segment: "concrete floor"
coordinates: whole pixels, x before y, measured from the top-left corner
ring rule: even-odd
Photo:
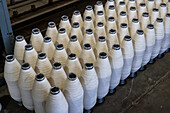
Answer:
[[[94,113],[170,113],[170,87],[169,89],[170,83],[170,53],[167,53],[164,58],[160,59],[156,59],[156,63],[152,65],[148,63],[147,68],[145,71],[140,71],[137,73],[137,77],[133,79],[127,79],[127,84],[124,86],[118,86],[117,89],[116,93],[113,95],[108,95],[105,99],[105,100],[104,104],[100,105],[94,107],[93,112]],[[0,88],[0,102],[2,103],[3,109],[0,113],[31,113],[23,107],[20,106],[8,96],[7,86],[4,86]]]

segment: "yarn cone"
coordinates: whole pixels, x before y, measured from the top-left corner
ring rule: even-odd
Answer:
[[[72,73],[69,73],[65,83],[64,90],[64,92],[63,90],[66,99],[68,103],[69,108],[68,112],[69,110],[69,113],[83,113],[83,102],[84,92],[80,82],[76,74]]]
[[[80,81],[82,85],[84,92],[84,98],[83,103],[85,111],[89,111],[90,112],[92,108],[93,108],[96,103],[97,94],[98,86],[98,79],[97,74],[93,66],[93,63],[85,63],[85,65],[83,69],[81,74]]]
[[[68,56],[66,51],[63,45],[64,44],[57,44],[56,47],[56,49],[54,53],[53,60],[55,62],[60,62],[62,65],[64,67],[66,63]]]
[[[93,31],[92,29],[86,29],[86,33],[84,34],[83,43],[82,45],[86,44],[84,43],[89,43],[90,44],[92,49],[94,49],[96,44],[96,41],[94,36]]]
[[[50,92],[48,96],[46,101],[45,108],[47,113],[68,113],[68,105],[67,101],[64,96],[62,92],[58,87],[55,86],[50,88]]]
[[[107,37],[108,35],[107,43],[109,52],[112,48],[112,45],[115,44],[119,44],[119,42],[116,30],[114,29],[110,29],[108,34]]]
[[[167,13],[165,18],[165,22],[164,26],[165,30],[165,34],[164,38],[162,42],[161,51],[160,49],[160,54],[164,53],[169,47],[170,43],[170,38],[169,40],[170,34],[170,25],[169,27],[170,23],[170,13]]]
[[[69,40],[69,38],[66,32],[65,28],[59,28],[58,30],[58,34],[56,42],[56,44],[63,44],[64,48],[67,49],[68,44]]]
[[[55,47],[51,39],[51,37],[49,37],[45,36],[44,39],[44,41],[42,47],[42,52],[45,53],[46,53],[46,55],[51,62],[54,54],[55,48]]]
[[[124,61],[121,77],[121,83],[125,83],[125,79],[130,75],[132,64],[133,59],[134,55],[134,51],[133,47],[132,38],[130,36],[126,35],[124,38],[123,42],[122,43],[122,47],[121,47],[123,58],[123,63]]]
[[[34,28],[32,31],[32,32],[31,36],[30,41],[34,48],[38,53],[41,52],[43,41],[43,37],[39,29],[38,28]]]
[[[118,7],[120,2],[123,2],[125,0],[117,0],[115,1],[116,7],[117,9]]]
[[[18,83],[19,76],[21,67],[19,63],[13,55],[7,55],[6,58],[4,69],[4,77],[6,81],[8,88],[10,96],[16,101],[19,102],[21,102],[21,97],[19,88]]]
[[[95,21],[95,25],[96,27],[98,23],[101,22],[105,25],[104,26],[106,25],[106,20],[104,14],[104,12],[102,11],[98,11],[96,15]]]
[[[80,28],[82,29],[83,25],[83,20],[81,16],[81,14],[79,10],[75,10],[73,14],[71,19],[72,23],[72,24],[76,22],[79,23]]]
[[[60,25],[59,23],[59,28],[65,28],[65,30],[68,36],[70,35],[71,29],[72,28],[68,17],[67,15],[63,15],[61,18]]]
[[[45,102],[47,98],[48,94],[49,96],[50,88],[51,88],[50,84],[46,78],[44,74],[40,73],[38,73],[35,77],[35,78],[32,90],[32,96],[34,105],[34,109],[36,113],[46,113],[45,108]]]
[[[158,8],[159,8],[161,3],[162,3],[162,0],[156,0],[155,3],[155,7]]]
[[[159,53],[161,49],[162,42],[164,38],[164,28],[163,19],[161,18],[157,18],[157,19],[154,26],[155,26],[155,43],[154,48],[152,52],[151,59],[153,59],[158,56]]]
[[[67,76],[61,64],[62,63],[56,62],[54,63],[53,64],[53,68],[51,74],[51,78],[53,82],[53,85],[51,86],[56,86],[60,88],[61,89],[63,89],[65,81],[67,77]]]
[[[76,74],[78,76],[76,77],[80,77],[80,76],[82,69],[81,65],[78,58],[77,58],[76,54],[72,53],[70,53],[68,57],[68,59],[66,63],[66,66],[64,68],[67,75],[72,72]]]
[[[145,28],[146,29],[148,24],[150,23],[149,14],[150,13],[145,12],[142,14],[141,21],[141,27],[144,32],[145,32]]]
[[[106,40],[104,36],[100,36],[99,35],[98,40],[96,44],[96,46],[94,50],[94,51],[96,58],[98,57],[100,52],[105,52],[107,54],[108,52],[108,48]]]
[[[138,17],[140,21],[141,18],[143,13],[146,12],[147,12],[146,4],[144,3],[140,3],[138,9]]]
[[[52,44],[55,44],[57,35],[58,35],[58,30],[57,32],[56,24],[53,22],[49,22],[48,25],[47,29],[46,34],[47,37],[51,37],[52,42],[54,43]]]
[[[128,13],[128,19],[129,25],[130,25],[133,19],[134,18],[138,18],[137,15],[136,7],[130,7]]]
[[[85,43],[87,44],[84,44],[84,46],[80,56],[79,59],[82,66],[83,67],[85,63],[91,63],[95,64],[96,58],[94,54],[93,49],[92,49],[90,44],[89,43]]]
[[[97,99],[98,97],[98,103],[103,103],[104,99],[104,98],[108,93],[110,84],[111,72],[111,67],[109,61],[109,60],[106,53],[105,52],[101,52],[101,54],[100,52],[97,58],[96,65],[96,67],[95,67],[98,78],[99,83],[98,86]]]
[[[19,35],[20,36],[16,36],[16,39],[14,49],[14,56],[18,61],[21,65],[23,62],[24,57],[25,45],[27,44],[23,36]]]
[[[24,62],[25,62],[29,63],[32,68],[35,69],[36,64],[38,57],[38,55],[36,51],[31,44],[27,44],[26,46],[25,44],[25,49],[24,58]]]
[[[106,30],[108,34],[109,32],[110,29],[114,29],[117,30],[117,27],[116,22],[114,17],[108,17],[108,19],[106,25]]]
[[[132,39],[133,39],[135,35],[137,30],[140,29],[140,24],[138,19],[137,18],[133,18],[130,26],[130,32]]]
[[[126,12],[125,11],[121,11],[119,14],[117,21],[117,24],[120,25],[122,23],[126,23],[128,26],[128,21]]]
[[[39,53],[38,56],[38,58],[35,70],[37,74],[38,73],[43,73],[46,77],[48,80],[50,78],[50,74],[52,69],[52,66],[50,62],[46,56],[46,53]]]
[[[141,0],[137,0],[136,3],[137,7],[139,7],[140,3],[143,3],[145,1]]]
[[[149,61],[151,57],[152,53],[152,52],[154,48],[153,48],[155,44],[155,34],[154,25],[150,24],[149,23],[146,29],[145,36],[146,48],[143,59],[142,64],[142,66],[145,66]]]
[[[124,36],[129,35],[129,32],[128,27],[126,23],[121,23],[119,29],[120,27],[119,31],[118,36],[119,34],[119,42],[121,45],[123,38],[124,40]]]
[[[127,4],[127,9],[130,9],[130,7],[136,7],[136,1],[134,0],[129,0]]]
[[[113,48],[110,50],[110,59],[109,57],[112,72],[111,73],[110,85],[109,89],[109,93],[113,94],[112,93],[114,92],[114,90],[118,85],[120,81],[122,71],[123,65],[123,58],[121,49],[119,44],[115,44],[111,47]]]
[[[121,11],[126,12],[126,10],[127,12],[125,3],[126,2],[123,1],[119,2],[119,3],[117,11],[117,14],[120,14],[120,12],[123,12]]]
[[[104,12],[105,14],[103,5],[101,1],[97,1],[95,5],[94,6],[94,10],[96,15],[98,11],[103,11],[103,14]]]
[[[82,51],[81,46],[77,39],[77,37],[78,36],[74,35],[70,37],[70,41],[68,45],[67,52],[68,54],[72,53],[76,54],[76,55],[78,58],[81,52]]]
[[[114,5],[110,5],[108,9],[106,11],[106,18],[112,17],[116,18],[114,19],[117,20],[117,13],[115,9],[115,6]]]
[[[94,23],[95,19],[95,15],[93,9],[93,7],[89,5],[87,6],[86,7],[86,8],[83,15],[84,20],[87,16],[90,16],[92,19]]]
[[[114,0],[107,0],[107,2],[105,4],[105,12],[107,12],[107,11],[111,5],[114,6],[115,5]],[[106,13],[106,15],[107,15],[107,14]]]
[[[23,63],[21,67],[22,67],[21,70],[18,82],[20,90],[22,101],[24,106],[29,110],[33,111],[34,109],[33,101],[32,96],[32,90],[35,78],[36,73],[35,72],[31,66],[30,67],[29,63]]]
[[[92,29],[94,31],[95,28],[94,27],[93,21],[91,17],[90,16],[86,16],[88,17],[85,17],[83,28],[83,34],[87,33],[86,32],[86,29]]]
[[[81,42],[83,38],[83,34],[79,26],[79,23],[75,22],[73,24],[73,28],[72,28],[70,36],[76,35],[79,42],[81,45]]]
[[[96,39],[100,36],[104,36],[106,39],[107,34],[106,36],[106,31],[103,23],[102,22],[98,22],[98,23],[95,30],[95,36],[96,40],[95,38],[96,42],[98,39]]]
[[[159,16],[159,9],[153,8],[150,16],[151,24],[154,24],[156,20]]]
[[[159,8],[160,14],[160,18],[163,18],[164,19],[166,15],[167,11],[167,8],[165,3],[161,3]]]
[[[145,41],[144,31],[142,30],[137,30],[135,35],[133,39],[134,54],[134,58],[133,59],[131,72],[132,74],[138,71],[139,68],[141,67],[144,54],[146,46]]]
[[[154,0],[147,0],[146,3],[147,8],[149,13],[149,15],[154,7],[155,7]]]

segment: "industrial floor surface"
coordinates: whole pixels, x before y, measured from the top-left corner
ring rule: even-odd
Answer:
[[[118,86],[117,89],[116,93],[112,95],[108,95],[105,99],[105,100],[104,104],[95,106],[93,110],[93,113],[170,113],[170,61],[170,53],[166,53],[166,55],[161,59],[156,59],[156,62],[153,64],[149,64],[147,65],[147,69],[143,71],[139,71],[136,78],[132,79],[127,79],[127,84],[124,86]],[[17,103],[8,96],[7,86],[4,86],[0,88],[0,102],[2,103],[3,109],[0,113],[32,113],[24,108],[24,107],[17,105]]]

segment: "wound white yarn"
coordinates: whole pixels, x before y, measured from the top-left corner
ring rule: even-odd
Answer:
[[[68,44],[69,42],[69,38],[66,32],[64,33],[58,33],[57,39],[56,40],[56,44],[63,44],[65,49],[67,49]]]
[[[83,15],[84,21],[87,16],[88,16],[92,17],[93,23],[95,20],[95,15],[93,10],[86,10],[86,8]]]
[[[95,39],[97,43],[97,41],[99,36],[105,36],[103,37],[107,38],[106,31],[104,26],[102,27],[96,26],[95,32],[94,36],[95,34]]]
[[[116,21],[111,21],[107,20],[106,27],[106,31],[108,35],[110,29],[114,29],[117,30],[117,26]]]
[[[83,40],[83,34],[80,28],[80,27],[76,28],[72,28],[70,36],[76,35],[79,42],[81,45],[81,41]]]
[[[156,20],[159,16],[160,15],[158,10],[158,12],[156,12],[152,10],[150,16],[151,25],[152,24],[154,24]]]
[[[80,13],[80,15],[74,15],[73,13],[71,20],[72,23],[77,22],[79,23],[80,28],[84,27],[83,26],[83,20]]]
[[[108,33],[107,37],[108,35],[108,37],[106,41],[107,41],[108,49],[109,52],[112,48],[112,45],[115,44],[119,44],[119,42],[118,38],[117,33],[114,34]]]
[[[130,26],[132,22],[133,17],[134,18],[138,18],[136,10],[134,11],[130,10],[130,9],[129,7],[128,16],[128,20]]]
[[[14,55],[16,59],[17,59],[20,64],[24,63],[23,62],[25,49],[25,45],[27,44],[24,38],[22,41],[17,41],[16,39],[14,49]],[[20,36],[19,35],[19,37],[20,37]],[[21,35],[21,37],[22,37],[22,36]]]
[[[93,33],[91,34],[84,34],[83,42],[82,45],[86,44],[84,43],[89,43],[91,45],[92,49],[94,49],[96,44],[96,41]]]
[[[115,5],[114,1],[107,1],[105,4],[105,12],[107,12],[107,10],[108,10],[110,5]],[[106,13],[106,15],[107,15],[107,14]]]
[[[132,39],[133,39],[135,35],[137,30],[140,29],[140,25],[138,21],[137,23],[135,22],[131,22],[130,28],[130,32]]]
[[[46,36],[51,37],[53,43],[55,44],[57,35],[58,35],[58,31],[56,27],[56,26],[52,28],[48,26],[47,28],[46,35]]]
[[[94,25],[92,20],[90,21],[88,21],[84,20],[83,31],[84,35],[86,33],[86,29],[92,29],[93,32],[95,30]],[[82,38],[82,40],[83,40],[83,39]]]
[[[94,51],[96,58],[98,57],[100,52],[104,52],[108,54],[108,49],[107,42],[105,41],[103,42],[97,41],[96,46],[94,50]]]
[[[68,36],[69,36],[72,28],[69,20],[65,21],[61,20],[59,26],[59,28],[65,28],[66,31]],[[56,35],[56,37],[57,37],[57,36]]]
[[[67,78],[64,86],[64,92],[63,90],[66,99],[68,103],[69,109],[69,113],[83,113],[83,98],[84,92],[80,82],[78,78],[75,79],[77,80],[71,81],[68,79]]]
[[[117,13],[115,9],[108,9],[106,13],[106,19],[108,19],[108,17],[114,17],[115,20],[117,20]],[[106,26],[107,26],[107,25],[106,24]]]
[[[95,18],[96,16],[95,21],[95,25],[96,27],[98,22],[102,22],[104,25],[105,27],[106,23],[106,20],[104,14],[102,15],[96,15]]]

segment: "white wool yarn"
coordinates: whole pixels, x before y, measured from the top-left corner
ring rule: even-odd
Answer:
[[[110,59],[109,57],[112,72],[111,74],[110,85],[109,89],[113,89],[117,87],[120,81],[122,71],[123,65],[123,58],[121,49],[119,44],[114,44],[113,43],[112,48],[110,51]]]
[[[150,24],[149,23],[146,29],[145,36],[145,38],[146,48],[143,59],[142,64],[142,66],[145,66],[149,61],[151,57],[152,53],[152,52],[154,48],[153,48],[155,44],[155,34],[154,25]]]
[[[19,91],[18,81],[20,72],[21,66],[14,56],[12,55],[7,55],[6,58],[4,70],[4,77],[6,81],[10,95],[14,100],[20,102],[21,100],[20,89]]]
[[[107,0],[107,2],[105,4],[105,12],[107,12],[107,11],[111,5],[114,6],[115,5],[114,0]],[[106,15],[107,15],[107,14],[106,13]]]
[[[46,37],[48,36],[44,37],[44,41],[42,45],[42,52],[45,53],[46,53],[46,55],[51,62],[54,54],[55,48],[55,47],[51,39],[51,37]]]
[[[119,39],[118,37],[119,41],[119,42],[121,46],[122,41],[124,37],[124,36],[129,35],[129,32],[128,27],[126,23],[121,23],[119,28],[118,35]]]
[[[92,49],[94,49],[96,44],[96,42],[93,31],[92,29],[86,29],[86,33],[84,35],[82,46],[83,45],[86,43],[89,43],[91,45]]]
[[[48,94],[49,96],[50,86],[51,88],[50,84],[46,78],[44,74],[40,73],[36,75],[35,78],[32,90],[32,96],[34,105],[34,109],[36,113],[46,113],[45,108],[45,101],[46,101]]]
[[[26,46],[25,44],[25,49],[24,58],[24,62],[25,62],[29,63],[32,68],[35,69],[36,63],[37,63],[38,55],[36,51],[31,44],[27,44]]]
[[[155,7],[158,8],[159,8],[161,3],[162,3],[162,0],[156,0],[155,3]]]
[[[116,7],[117,9],[118,7],[120,2],[123,2],[125,0],[117,0],[115,1]]]
[[[43,73],[46,77],[48,80],[50,78],[50,74],[52,69],[52,66],[50,62],[46,56],[46,53],[39,53],[38,56],[38,58],[35,70],[37,74],[38,73]]]
[[[56,26],[57,25],[53,22],[49,22],[48,25],[46,33],[46,36],[51,37],[52,42],[55,44],[57,35],[58,33]]]
[[[145,33],[145,29],[146,29],[148,24],[150,24],[149,13],[145,12],[142,14],[141,20],[140,18],[141,22],[140,21],[141,26],[141,28]]]
[[[56,40],[56,44],[63,44],[64,48],[67,49],[68,43],[69,42],[69,38],[66,32],[65,28],[59,28],[58,31],[58,35]]]
[[[117,19],[117,13],[114,5],[110,5],[106,12],[106,19],[108,19],[110,17],[114,17],[116,21]]]
[[[32,28],[32,32],[31,36],[30,41],[34,48],[37,52],[41,52],[43,41],[43,37],[39,29],[38,28],[34,28],[33,30]]]
[[[61,90],[57,87],[51,87],[50,90],[50,92],[46,100],[45,108],[47,113],[68,113],[68,105],[67,101],[64,96]]]
[[[137,18],[133,18],[130,26],[130,33],[132,38],[132,40],[135,35],[137,30],[140,29],[140,24],[138,19]]]
[[[122,47],[121,47],[123,58],[123,62],[124,62],[122,71],[121,80],[124,80],[130,75],[132,64],[133,59],[134,55],[134,51],[132,42],[132,38],[129,36],[127,34],[124,38],[124,40],[122,42]]]
[[[128,21],[126,12],[123,11],[119,13],[117,21],[117,25],[120,25],[122,23],[126,23],[128,26]]]
[[[61,64],[62,63],[56,62],[53,63],[53,68],[51,73],[51,77],[53,84],[52,86],[56,86],[60,88],[61,89],[63,89],[65,81],[67,77],[67,76]]]
[[[161,47],[162,42],[164,38],[164,28],[163,19],[161,18],[157,18],[157,19],[154,26],[155,26],[155,41],[154,50],[153,48],[151,59],[155,59],[153,58],[157,57],[158,53],[159,54]]]
[[[159,8],[160,14],[160,18],[163,18],[164,19],[166,15],[167,11],[167,8],[165,3],[161,3]]]
[[[110,29],[108,34],[107,35],[108,37],[106,41],[107,41],[108,49],[109,52],[112,48],[112,45],[115,44],[119,44],[118,36],[117,35],[117,31],[114,29]]]
[[[138,7],[138,19],[140,20],[142,16],[143,13],[146,12],[147,12],[146,4],[144,3],[140,3]]]
[[[114,29],[117,30],[117,27],[116,22],[114,17],[108,17],[108,19],[106,25],[106,31],[108,35],[110,29]]]
[[[93,63],[86,63],[83,65],[85,65],[83,69],[81,74],[80,81],[82,85],[84,92],[84,99],[83,101],[84,109],[89,110],[94,107],[94,106],[96,103],[97,94],[98,86],[98,79],[97,74],[94,67],[93,68]]]
[[[100,99],[104,98],[108,93],[109,89],[111,74],[111,67],[109,61],[109,60],[106,53],[105,52],[101,52],[99,56],[97,57],[96,66],[97,67],[95,67],[98,78],[99,83],[98,87],[97,98]]]
[[[75,10],[73,14],[71,20],[73,25],[74,21],[75,22],[79,23],[80,28],[82,29],[83,25],[83,20],[81,16],[81,14],[79,10]]]
[[[103,5],[101,1],[97,1],[95,5],[94,6],[95,15],[96,15],[98,11],[103,11],[103,14],[104,12],[105,14]]]
[[[97,43],[97,41],[99,36],[105,36],[103,37],[107,38],[106,35],[107,37],[105,27],[104,28],[104,23],[100,22],[98,22],[98,23],[95,30],[95,34],[94,34],[96,39],[95,39]]]
[[[70,35],[71,29],[72,28],[68,17],[67,15],[63,15],[61,18],[60,25],[59,23],[59,28],[65,28],[66,31],[68,36]]]
[[[134,73],[141,67],[144,53],[145,51],[146,46],[145,41],[144,31],[142,30],[137,30],[135,35],[133,39],[134,54],[134,58],[133,59],[131,72]]]
[[[72,35],[70,38],[70,41],[68,45],[67,52],[68,54],[72,53],[76,54],[77,57],[79,57],[81,53],[82,49],[80,44],[78,40],[77,41],[77,36],[76,35]]]
[[[160,13],[159,14],[159,9],[153,8],[151,12],[150,17],[151,24],[154,24],[157,18],[159,17]]]
[[[94,23],[95,19],[95,15],[93,9],[93,7],[89,5],[87,6],[86,7],[86,8],[83,15],[84,20],[87,16],[90,16],[92,19]]]
[[[164,53],[169,47],[170,43],[170,37],[169,39],[170,35],[170,25],[169,27],[170,23],[170,13],[167,13],[165,19],[164,23],[165,35],[163,40],[162,43],[161,47],[160,54]]]
[[[79,42],[81,44],[83,38],[83,34],[79,26],[79,23],[75,22],[73,24],[73,28],[72,28],[70,36],[76,35]]]
[[[83,28],[83,34],[87,33],[86,32],[86,29],[92,29],[94,31],[95,30],[92,18],[90,16],[86,16],[88,17],[85,17]]]
[[[69,108],[68,112],[71,113],[83,113],[83,102],[84,92],[80,82],[77,76],[75,76],[77,75],[73,73],[69,73],[64,86],[64,92],[63,90],[66,99],[68,103]]]
[[[63,45],[64,44],[57,44],[56,47],[56,49],[54,53],[53,60],[55,62],[60,62],[62,65],[64,67],[66,63],[68,56],[66,51]]]
[[[128,21],[130,26],[131,24],[131,23],[133,19],[133,18],[137,18],[138,17],[137,14],[136,7],[130,7],[128,13]]]
[[[127,11],[126,8],[125,2],[123,1],[119,2],[119,3],[117,11],[118,16],[120,13],[120,12],[124,11],[125,13]]]
[[[102,11],[98,11],[96,15],[95,22],[95,26],[97,26],[98,22],[102,22],[104,25],[105,27],[106,23],[106,20],[104,14],[104,12]]]
[[[154,0],[148,0],[145,2],[148,10],[149,14],[151,13],[153,8],[155,7],[155,3]]]
[[[79,58],[80,62],[82,66],[83,67],[85,63],[91,63],[95,64],[96,58],[94,54],[93,49],[92,49],[90,44],[89,43],[85,43],[87,44],[84,44],[84,46],[82,50],[81,54]]]
[[[127,4],[127,10],[131,9],[129,8],[132,7],[136,7],[136,1],[134,0],[129,0]]]
[[[25,49],[25,45],[27,44],[23,36],[19,35],[20,36],[16,36],[16,39],[14,49],[14,56],[18,61],[21,65],[23,62]]]
[[[96,46],[94,50],[94,51],[96,58],[98,57],[100,52],[106,52],[104,53],[108,54],[108,48],[106,40],[104,36],[100,36],[99,35],[98,40],[96,44]]]
[[[32,89],[35,78],[36,73],[35,72],[31,66],[30,67],[29,63],[23,63],[22,66],[19,78],[18,83],[20,90],[22,101],[24,106],[29,110],[33,111],[34,109],[33,101],[32,96]]]
[[[138,8],[141,2],[142,3],[145,1],[143,0],[136,0],[136,4]]]
[[[76,74],[78,78],[79,76],[80,78],[80,76],[82,69],[81,65],[78,58],[77,58],[76,54],[72,53],[70,53],[68,57],[68,59],[64,68],[67,75],[72,72]]]

